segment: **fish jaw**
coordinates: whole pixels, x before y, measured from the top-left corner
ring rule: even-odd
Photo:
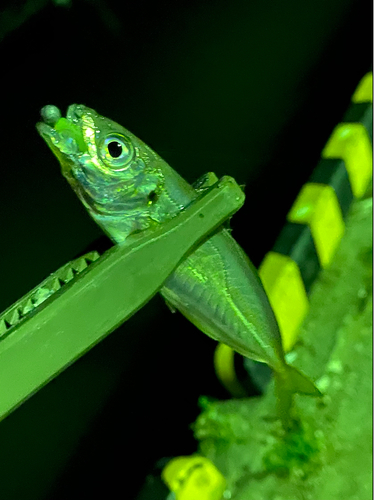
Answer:
[[[82,165],[85,155],[87,159],[88,149],[84,139],[79,114],[82,108],[78,105],[71,105],[68,109],[67,118],[62,118],[60,111],[57,107],[49,105],[42,108],[41,113],[44,121],[36,124],[37,131],[45,141],[60,163],[62,172],[76,192],[78,188],[76,181],[77,175],[82,168]]]
[[[118,172],[109,170],[103,163],[98,153],[97,141],[100,135],[100,116],[92,109],[80,104],[72,104],[67,111],[66,118],[62,117],[58,108],[54,106],[46,106],[40,111],[44,121],[36,124],[37,130],[59,161],[63,174],[86,207],[90,213],[108,214],[112,208],[114,195],[119,192],[118,185],[124,179],[117,178]]]
[[[60,111],[56,106],[48,105],[41,109],[41,114],[43,121],[36,124],[37,129],[39,133],[51,148],[53,147],[58,150],[61,154],[70,155],[70,154],[77,155],[81,154],[87,151],[87,147],[84,140],[82,130],[82,119],[83,111],[81,105],[71,105],[68,109],[66,118],[61,117]]]

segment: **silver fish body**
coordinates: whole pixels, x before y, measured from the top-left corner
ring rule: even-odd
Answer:
[[[275,371],[282,371],[284,362],[281,340],[275,317],[255,269],[243,251],[226,229],[222,229],[212,236],[189,256],[185,260],[165,282],[161,292],[165,299],[183,314],[194,324],[211,338],[224,343],[246,357],[268,363]]]

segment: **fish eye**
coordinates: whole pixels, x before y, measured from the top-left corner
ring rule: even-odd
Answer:
[[[132,160],[134,155],[134,149],[130,140],[121,134],[112,133],[105,137],[99,148],[99,153],[101,158],[106,165],[113,170],[118,171],[124,170]]]

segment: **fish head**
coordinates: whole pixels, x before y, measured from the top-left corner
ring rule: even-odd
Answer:
[[[144,143],[124,127],[113,121],[100,115],[92,109],[83,105],[73,104],[67,110],[66,118],[61,117],[60,110],[51,104],[41,109],[42,122],[37,123],[37,129],[59,161],[63,175],[94,218],[106,216],[121,216],[135,210],[146,211],[158,191],[162,190],[163,176],[158,166],[159,157]]]

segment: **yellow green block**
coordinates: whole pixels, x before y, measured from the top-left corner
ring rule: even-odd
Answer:
[[[237,379],[234,362],[235,353],[230,347],[222,343],[218,343],[214,355],[214,363],[216,375],[226,389],[235,397],[245,397],[246,393],[244,389]]]
[[[334,253],[345,231],[345,227],[340,207],[333,187],[328,185],[315,183],[308,183],[303,186],[288,215],[287,219],[291,222],[309,225],[320,262],[322,267],[326,267],[331,261]]]
[[[226,487],[226,481],[224,477],[209,459],[197,455],[177,457],[171,460],[164,468],[161,475],[163,480],[171,491],[174,493],[176,500],[221,500]]]
[[[356,103],[373,102],[373,79],[372,72],[368,72],[362,79],[358,85],[352,97],[352,102]]]
[[[299,328],[308,310],[309,305],[305,289],[298,266],[290,257],[270,251],[264,258],[259,269],[259,275],[260,277],[278,322],[281,334],[283,347],[286,352],[290,351],[297,339]]]
[[[334,130],[322,152],[322,158],[342,158],[345,163],[353,193],[356,198],[363,196],[366,190],[372,175],[372,148],[368,134],[364,126],[360,123],[340,123]]]

